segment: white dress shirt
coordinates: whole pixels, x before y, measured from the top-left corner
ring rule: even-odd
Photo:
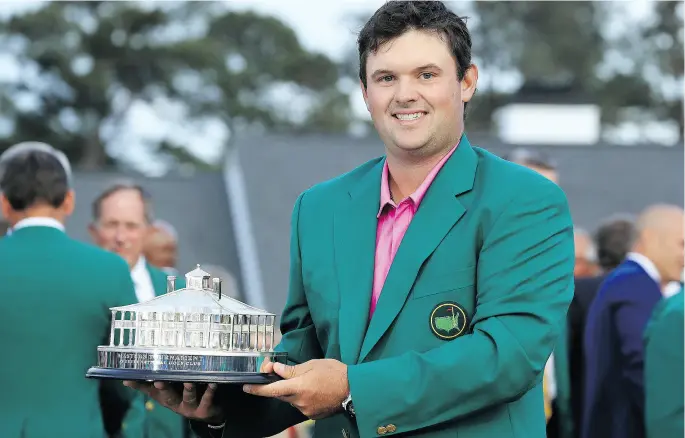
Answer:
[[[49,227],[58,229],[64,232],[65,228],[63,224],[57,220],[53,218],[47,217],[30,217],[21,220],[16,223],[12,228],[7,230],[7,235],[11,235],[11,233],[19,229],[29,227],[34,227],[38,226]]]
[[[665,286],[661,288],[661,277],[659,272],[654,263],[647,257],[641,254],[633,252],[629,252],[625,258],[636,263],[658,284],[663,296],[667,298],[677,293],[680,289],[680,282],[670,282]]]
[[[155,298],[155,293],[153,284],[148,270],[147,270],[145,257],[141,256],[131,271],[131,275],[135,288],[136,295],[140,303]]]

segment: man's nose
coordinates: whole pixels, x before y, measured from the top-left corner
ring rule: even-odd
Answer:
[[[415,82],[408,79],[401,79],[397,81],[397,86],[395,96],[395,100],[398,104],[403,105],[417,101],[419,97],[418,94],[418,89],[416,86]]]
[[[118,246],[123,246],[126,244],[127,240],[125,232],[123,228],[121,227],[120,227],[116,229],[115,236],[115,240]]]

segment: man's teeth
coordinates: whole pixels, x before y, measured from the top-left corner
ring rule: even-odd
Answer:
[[[401,120],[415,120],[422,116],[425,113],[419,112],[415,113],[409,114],[396,114],[396,117]]]

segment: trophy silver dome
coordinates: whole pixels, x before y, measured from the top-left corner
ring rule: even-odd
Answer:
[[[277,375],[258,372],[264,359],[285,363],[288,353],[274,352],[274,333],[275,315],[248,305],[226,295],[221,292],[222,279],[212,277],[199,266],[185,275],[186,288],[175,289],[175,276],[167,276],[167,293],[145,302],[111,308],[112,315],[109,345],[98,346],[98,365],[87,370],[86,377],[125,380],[194,382],[201,383],[267,383],[278,379]]]

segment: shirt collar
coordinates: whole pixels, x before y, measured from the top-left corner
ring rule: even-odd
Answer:
[[[635,252],[629,252],[625,258],[638,264],[657,284],[661,285],[661,278],[658,270],[655,265],[650,259],[643,255]]]
[[[437,174],[459,145],[457,144],[433,167],[420,186],[409,197],[417,208]],[[396,206],[391,197],[389,185],[389,166],[388,168],[387,157],[383,166],[381,178],[380,204],[377,216],[379,218],[384,209],[387,205]]]
[[[147,273],[147,265],[145,257],[141,255],[138,259],[136,263],[131,270],[131,274],[132,276],[136,276]]]
[[[56,219],[47,217],[31,217],[20,220],[10,229],[8,229],[8,235],[15,231],[22,228],[42,226],[40,227],[49,227],[58,229],[63,232],[65,231],[64,225]]]

